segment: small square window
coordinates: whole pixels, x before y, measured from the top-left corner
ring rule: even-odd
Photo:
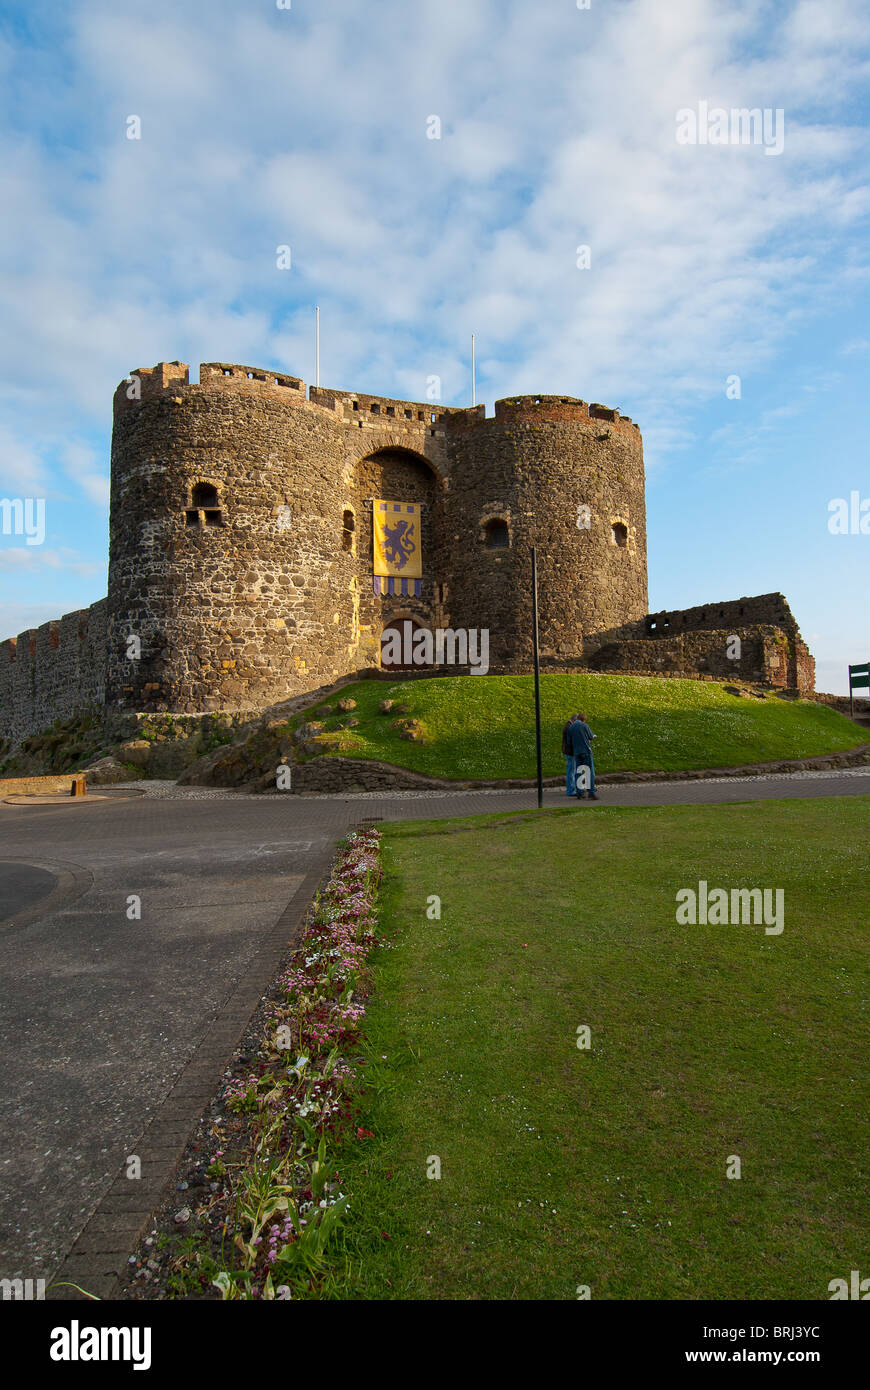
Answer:
[[[198,510],[194,509],[188,509],[186,512],[186,526],[191,527],[197,527],[200,523],[200,515]]]
[[[216,509],[208,509],[204,511],[205,524],[208,526],[218,526],[222,525],[222,514],[220,510]]]

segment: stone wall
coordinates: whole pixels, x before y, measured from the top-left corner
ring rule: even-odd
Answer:
[[[749,627],[680,633],[653,641],[648,639],[627,640],[602,646],[590,661],[591,668],[598,671],[614,671],[696,678],[702,676],[723,680],[734,680],[784,686],[783,655],[785,639],[780,630],[772,627]],[[727,657],[729,638],[740,637],[741,653],[739,660]]]
[[[850,699],[848,695],[835,695],[827,693],[815,692],[812,696],[812,700],[826,705],[848,716],[850,712]],[[870,715],[870,699],[854,694],[852,702],[854,715],[863,719]]]
[[[89,608],[73,612],[0,643],[0,736],[13,742],[48,728],[54,723],[103,706],[105,695],[106,646],[106,600],[102,600]]]
[[[274,776],[262,779],[257,791],[278,795],[336,795],[363,792],[388,792],[398,790],[469,790],[489,788],[528,788],[531,798],[537,781],[533,778],[502,780],[451,780],[426,777],[386,763],[332,756],[321,756],[294,768],[289,793],[275,792]],[[687,770],[657,770],[596,774],[597,784],[610,785],[680,781],[737,777],[760,774],[865,767],[870,766],[870,745],[864,744],[849,750],[799,759],[783,759],[767,762]],[[545,787],[564,787],[564,776],[543,779]]]
[[[0,779],[0,800],[10,796],[36,796],[49,794],[71,794],[72,786],[76,773],[68,773],[59,775],[7,778]]]
[[[593,636],[586,645],[586,658],[592,669],[663,673],[688,677],[703,676],[765,683],[777,688],[792,689],[805,696],[814,692],[815,662],[801,636],[786,599],[780,592],[693,607],[685,610],[669,610],[645,616],[641,621],[624,624]],[[739,658],[729,657],[729,638],[740,637],[741,649]]]

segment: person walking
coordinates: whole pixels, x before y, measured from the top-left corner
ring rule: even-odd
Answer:
[[[574,721],[578,719],[578,715],[573,713],[563,727],[562,734],[562,752],[566,762],[566,795],[573,798],[576,793],[576,758],[571,748],[569,740],[569,734]]]
[[[575,760],[575,794],[578,800],[583,798],[588,781],[589,795],[590,799],[598,799],[595,781],[594,762],[591,745],[596,736],[588,726],[585,714],[575,715],[569,726],[567,739]]]

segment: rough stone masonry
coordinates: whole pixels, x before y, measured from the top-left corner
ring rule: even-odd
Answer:
[[[0,735],[12,742],[90,707],[139,712],[253,711],[356,672],[380,670],[383,632],[407,620],[425,628],[488,629],[492,673],[528,671],[531,664],[530,550],[538,546],[542,661],[549,670],[591,669],[738,679],[811,693],[815,666],[781,593],[664,614],[648,615],[644,465],[640,430],[616,410],[562,396],[525,396],[497,401],[491,418],[482,404],[465,410],[312,387],[282,373],[223,363],[202,364],[199,383],[191,385],[186,364],[165,362],[130,374],[114,393],[108,599],[0,644]],[[422,507],[423,582],[420,597],[376,596],[372,582],[372,502],[374,497],[416,503]]]

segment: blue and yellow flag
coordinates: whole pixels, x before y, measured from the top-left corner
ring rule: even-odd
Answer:
[[[398,502],[382,499],[373,499],[374,593],[403,594],[420,595],[422,573],[421,504]]]

